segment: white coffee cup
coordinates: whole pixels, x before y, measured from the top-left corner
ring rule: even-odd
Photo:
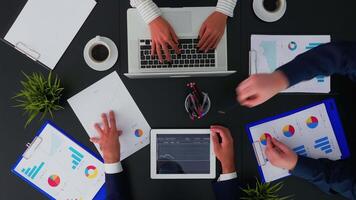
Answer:
[[[100,63],[104,62],[109,58],[110,58],[111,51],[109,46],[104,42],[103,43],[102,37],[98,36],[96,38],[95,36],[95,41],[93,42],[89,48],[89,55],[93,62]],[[101,54],[98,52],[96,53],[93,51],[107,51],[106,55],[92,55],[95,54]],[[101,50],[97,49],[99,48],[103,48]],[[98,56],[103,58],[101,58],[99,59]],[[103,49],[104,47],[105,49],[105,50]],[[96,47],[96,50],[95,49]]]
[[[287,4],[286,0],[276,0],[276,2],[275,9],[271,10],[270,11],[267,7],[266,9],[265,2],[267,0],[254,0],[253,3],[253,9],[257,17],[266,22],[273,22],[277,21],[281,18],[282,18],[286,11],[287,5]]]
[[[98,36],[96,36],[96,37],[90,40],[86,45],[84,49],[83,56],[84,54],[84,59],[88,65],[90,67],[95,70],[100,71],[104,71],[110,69],[116,62],[118,58],[118,51],[117,47],[114,42],[110,39],[106,37]],[[98,51],[95,56],[95,51]],[[96,50],[94,49],[97,48]]]

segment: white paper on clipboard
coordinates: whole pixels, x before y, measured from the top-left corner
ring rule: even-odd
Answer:
[[[63,54],[95,6],[97,1],[93,0],[28,0],[25,6],[8,32],[4,39],[11,44],[18,50],[32,59],[39,62],[53,70]]]
[[[47,123],[31,143],[27,145],[27,149],[13,169],[14,173],[32,185],[36,186],[36,188],[54,199],[94,199],[102,188],[105,182],[105,173],[103,161],[101,161],[78,144],[73,141],[65,135],[58,129],[53,124]]]

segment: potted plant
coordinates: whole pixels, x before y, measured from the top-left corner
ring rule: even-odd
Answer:
[[[52,73],[51,71],[47,77],[40,73],[33,73],[30,75],[23,73],[26,79],[22,82],[21,80],[22,90],[13,97],[18,104],[14,107],[21,107],[24,111],[24,115],[28,116],[25,126],[26,127],[40,114],[41,116],[40,121],[49,113],[53,119],[53,112],[64,108],[59,105],[61,97],[63,93],[63,89],[61,86],[60,80],[57,76],[52,78]]]
[[[270,183],[261,183],[256,177],[256,183],[255,188],[252,188],[248,185],[245,189],[243,188],[241,189],[245,195],[244,197],[241,197],[241,199],[248,200],[286,200],[291,199],[292,195],[286,196],[281,196],[278,194],[279,192],[283,187],[284,186],[282,182],[273,185]]]

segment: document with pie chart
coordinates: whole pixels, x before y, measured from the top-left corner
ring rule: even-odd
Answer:
[[[293,60],[297,56],[318,46],[331,41],[331,37],[328,35],[252,35],[251,38],[250,65],[250,74],[265,73],[270,73],[274,71],[279,67]],[[282,92],[305,93],[329,93],[331,89],[330,86],[330,77],[318,76],[311,80],[302,82],[291,87]],[[301,70],[308,66],[300,66]]]
[[[268,160],[265,154],[265,150],[267,145],[267,138],[275,138],[285,144],[297,154],[301,156],[313,158],[327,158],[332,160],[336,160],[348,157],[349,153],[345,136],[337,111],[336,105],[334,99],[328,99],[321,103],[266,119],[258,122],[249,124],[247,127],[247,131],[255,152],[261,174],[264,181],[269,182],[289,175],[288,170],[278,168],[273,166]]]
[[[122,135],[120,136],[121,154],[120,158],[122,160],[149,144],[149,134],[151,129],[145,118],[116,71],[103,78],[74,96],[68,100],[69,103],[89,136],[90,137],[98,137],[98,134],[94,127],[95,122],[101,124],[101,113],[109,113],[112,109],[115,113],[117,126],[122,131]],[[98,145],[95,145],[100,153],[102,153]]]
[[[12,171],[17,175],[40,191],[51,199],[68,199],[72,200],[102,199],[105,194],[104,188],[105,178],[105,174],[103,162],[80,145],[69,138],[64,132],[57,128],[54,124],[47,122],[42,128],[31,144],[28,145],[28,148],[16,164]]]

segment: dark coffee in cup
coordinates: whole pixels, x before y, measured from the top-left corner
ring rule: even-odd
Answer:
[[[280,0],[264,0],[263,3],[264,8],[268,11],[270,12],[274,12],[278,10],[280,6],[281,2],[280,4]]]
[[[106,60],[109,56],[109,50],[105,45],[101,44],[95,44],[97,45],[93,46],[90,52],[90,54],[93,60],[97,62],[102,62]]]

